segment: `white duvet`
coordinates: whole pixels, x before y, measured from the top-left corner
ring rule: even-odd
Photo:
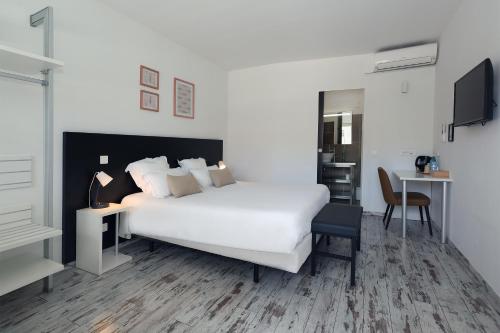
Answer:
[[[309,233],[312,219],[329,200],[329,190],[323,185],[305,185],[289,186],[240,182],[219,188],[211,187],[201,193],[178,198],[171,197],[158,199],[144,193],[138,193],[126,196],[121,202],[130,207],[129,212],[123,218],[119,233],[124,236],[135,234],[157,239],[165,237],[202,243],[251,250],[285,253],[291,253],[300,241]]]

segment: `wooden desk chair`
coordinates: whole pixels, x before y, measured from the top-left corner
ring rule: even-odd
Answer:
[[[383,220],[385,224],[385,228],[387,231],[392,215],[395,206],[402,206],[402,192],[394,192],[389,178],[385,170],[381,167],[378,167],[378,172],[382,190],[384,199],[387,205]],[[424,224],[422,207],[425,207],[426,214],[430,236],[432,236],[432,229],[429,208],[431,200],[429,197],[422,193],[416,192],[407,192],[407,206],[418,206],[419,208],[421,223]]]

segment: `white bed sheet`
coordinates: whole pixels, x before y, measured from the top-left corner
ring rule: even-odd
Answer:
[[[126,196],[121,202],[130,207],[121,222],[120,231],[121,237],[135,234],[152,238],[170,238],[249,250],[283,253],[291,253],[309,232],[312,219],[329,200],[329,192],[325,185],[274,185],[255,183],[239,182],[219,188],[211,187],[200,193],[179,198],[170,197],[159,199],[144,193],[137,193]]]

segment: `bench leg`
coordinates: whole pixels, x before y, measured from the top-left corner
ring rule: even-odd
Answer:
[[[361,230],[361,226],[358,230],[358,234],[359,236],[357,238],[357,250],[360,251],[361,249],[361,235],[362,237]]]
[[[355,238],[351,238],[351,270],[350,281],[351,287],[354,286],[355,286],[355,272],[356,260],[356,256],[357,242]]]
[[[256,284],[257,283],[259,282],[259,266],[258,264],[254,264],[253,266],[254,270],[254,272],[253,280]]]
[[[315,276],[316,256],[316,249],[317,245],[316,240],[316,234],[314,231],[312,234],[312,239],[311,258],[311,276]]]
[[[326,237],[326,245],[329,246],[330,244],[330,237],[328,234]]]
[[[155,248],[155,244],[154,241],[150,241],[149,246],[149,250],[150,252],[154,252]]]

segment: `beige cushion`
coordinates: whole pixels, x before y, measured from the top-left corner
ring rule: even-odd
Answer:
[[[177,176],[167,175],[167,180],[168,186],[171,192],[176,198],[201,192],[200,186],[194,177],[190,174],[182,176]]]
[[[221,187],[227,185],[236,183],[229,169],[226,167],[227,168],[216,170],[210,170],[210,176],[215,187]]]

